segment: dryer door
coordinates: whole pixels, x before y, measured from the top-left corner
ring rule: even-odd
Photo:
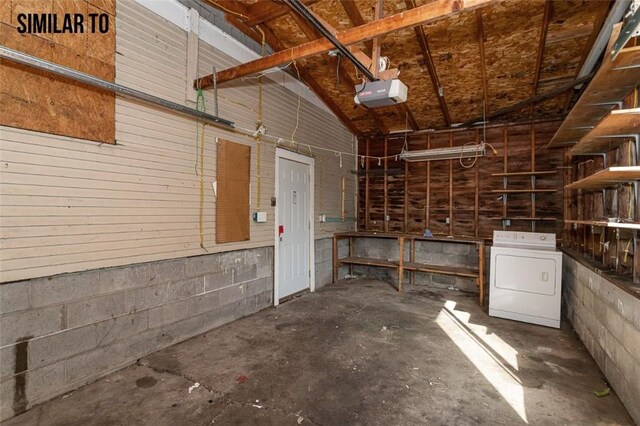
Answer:
[[[557,264],[555,256],[549,257],[548,254],[532,251],[526,251],[512,250],[511,253],[497,253],[494,262],[493,286],[501,289],[545,295],[553,295],[560,290],[556,288],[556,276]]]

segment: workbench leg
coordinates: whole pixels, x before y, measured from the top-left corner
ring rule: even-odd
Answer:
[[[404,237],[398,237],[399,248],[399,252],[398,273],[398,291],[401,292],[403,291],[403,286],[404,264]]]
[[[334,236],[333,239],[333,283],[336,283],[338,280],[338,238]]]
[[[354,239],[353,237],[349,237],[349,257],[353,257],[354,255]],[[349,274],[352,275],[353,275],[353,265],[351,264],[349,264]]]
[[[485,286],[485,281],[484,277],[485,273],[484,271],[485,267],[485,247],[484,243],[480,243],[478,247],[479,257],[479,269],[478,267],[479,273],[478,281],[479,291],[479,300],[481,308],[484,308]]]
[[[411,238],[410,243],[410,262],[415,262],[415,240]],[[415,271],[411,271],[410,274],[410,284],[414,285],[415,283]]]

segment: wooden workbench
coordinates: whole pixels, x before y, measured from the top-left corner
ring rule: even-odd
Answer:
[[[475,278],[479,291],[479,302],[483,307],[485,288],[484,280],[485,248],[484,240],[464,237],[452,237],[441,235],[430,237],[408,234],[365,232],[345,232],[334,234],[333,245],[333,282],[338,282],[338,271],[341,264],[372,266],[396,269],[398,276],[398,291],[402,291],[404,271],[410,271],[412,280],[415,272],[421,272]],[[473,244],[478,252],[478,268],[469,268],[445,265],[428,264],[415,261],[415,241],[427,241],[466,244]],[[398,259],[388,259],[361,257],[354,256],[354,241],[359,238],[396,239],[400,255]],[[343,259],[338,256],[338,244],[341,239],[349,239],[349,255]],[[406,241],[410,243],[409,260],[404,259],[404,250]]]

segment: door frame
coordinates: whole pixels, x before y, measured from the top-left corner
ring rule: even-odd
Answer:
[[[315,199],[314,194],[315,187],[314,182],[314,172],[315,162],[313,158],[280,148],[276,148],[275,181],[275,191],[276,197],[274,233],[274,306],[279,306],[279,263],[280,259],[279,246],[279,237],[278,233],[279,221],[279,187],[280,183],[279,179],[279,175],[281,159],[285,159],[303,164],[308,165],[310,177],[308,184],[309,228],[309,292],[315,292],[315,247],[314,243],[315,239],[314,204]]]

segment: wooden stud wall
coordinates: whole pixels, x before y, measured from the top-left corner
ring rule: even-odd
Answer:
[[[545,217],[553,220],[535,222],[535,231],[557,233],[560,239],[562,232],[563,202],[562,193],[563,175],[560,171],[564,160],[562,149],[546,149],[546,145],[558,127],[559,121],[491,127],[484,130],[441,131],[408,138],[406,142],[409,150],[458,146],[484,140],[494,146],[499,153],[495,155],[488,149],[487,156],[478,158],[476,165],[468,168],[461,167],[459,159],[409,163],[391,158],[378,162],[377,157],[393,156],[400,153],[406,141],[401,137],[360,139],[359,152],[372,157],[358,165],[365,172],[360,175],[359,230],[398,232],[422,234],[426,228],[435,234],[491,238],[493,230],[503,229],[502,216]],[[536,188],[554,188],[557,192],[536,194],[534,204],[530,193],[509,194],[505,203],[504,195],[491,191],[503,189],[503,178],[492,175],[504,172],[520,172],[534,170],[555,170],[559,172],[536,177]],[[516,176],[508,179],[508,189],[531,189],[531,176]],[[507,230],[532,231],[532,220],[512,220]],[[468,159],[463,159],[464,165],[472,162]]]

